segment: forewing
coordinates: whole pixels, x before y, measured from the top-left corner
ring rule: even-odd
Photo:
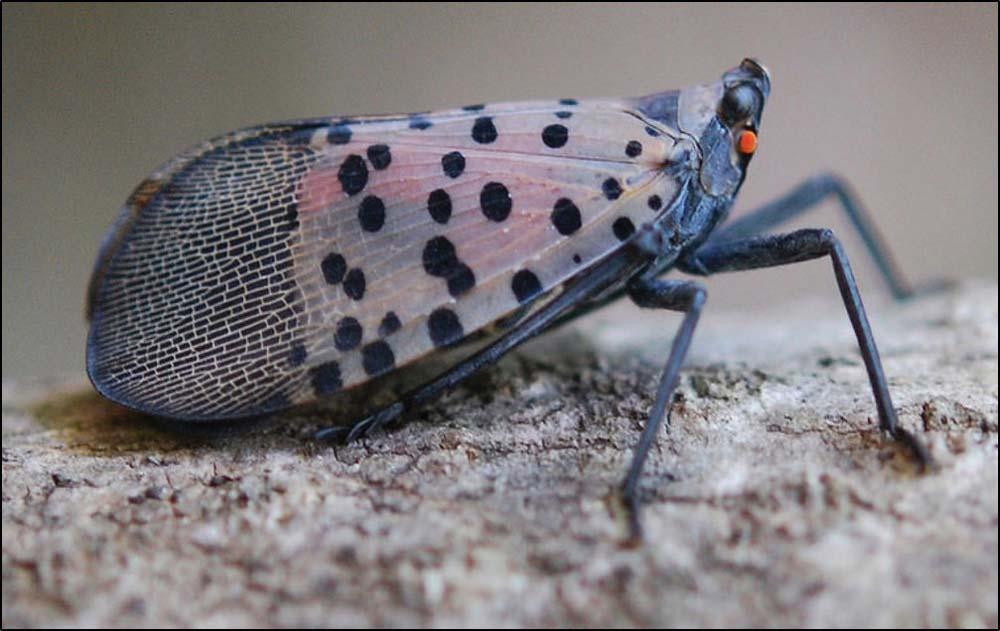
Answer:
[[[676,132],[652,126],[622,100],[555,103],[515,103],[405,117],[308,121],[248,130],[208,144],[176,160],[145,183],[129,201],[99,260],[92,291],[93,313],[88,365],[93,382],[110,398],[157,414],[192,419],[237,417],[263,413],[330,394],[407,364],[437,347],[448,346],[554,288],[615,249],[675,196],[678,184],[665,168],[675,148]]]

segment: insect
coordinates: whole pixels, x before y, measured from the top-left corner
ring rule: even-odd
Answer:
[[[922,464],[929,456],[919,441],[898,425],[872,333],[846,254],[830,230],[804,230],[772,235],[769,230],[832,195],[838,197],[897,297],[910,292],[853,193],[835,176],[818,176],[741,220],[724,223],[757,146],[762,110],[772,88],[768,71],[748,58],[712,83],[630,99],[545,101],[478,105],[426,114],[301,120],[250,128],[211,140],[167,163],[136,188],[102,245],[89,288],[88,374],[98,391],[111,400],[153,415],[197,421],[257,416],[304,404],[389,374],[436,350],[452,347],[498,321],[504,330],[493,342],[349,429],[325,428],[318,437],[355,439],[393,423],[531,337],[584,311],[626,294],[640,307],[681,311],[684,315],[622,490],[635,535],[640,533],[636,490],[647,453],[662,423],[707,294],[699,282],[661,278],[670,268],[696,275],[769,267],[829,256],[869,375],[882,430],[910,447]]]

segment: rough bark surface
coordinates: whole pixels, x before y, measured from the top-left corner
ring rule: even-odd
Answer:
[[[993,626],[998,625],[998,414],[997,287],[969,282],[956,289],[899,305],[870,297],[871,316],[902,423],[928,444],[938,467],[920,475],[906,451],[880,435],[866,378],[846,316],[835,300],[795,304],[751,314],[705,310],[672,412],[673,428],[658,439],[643,480],[645,540],[641,547],[623,547],[624,528],[611,492],[620,481],[644,421],[678,317],[619,306],[534,341],[482,377],[432,405],[411,425],[346,447],[314,444],[309,433],[336,414],[315,411],[284,416],[247,432],[208,436],[182,435],[99,399],[82,379],[49,383],[3,383],[2,626],[255,626],[442,625]]]

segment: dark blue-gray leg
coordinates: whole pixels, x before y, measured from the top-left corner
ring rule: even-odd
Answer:
[[[840,292],[858,342],[876,402],[881,428],[910,449],[916,456],[922,467],[930,463],[929,453],[917,438],[899,426],[877,349],[858,289],[846,253],[832,231],[824,229],[807,229],[786,234],[758,237],[716,244],[710,242],[700,248],[692,257],[696,269],[705,274],[761,268],[789,264],[830,255]]]
[[[661,379],[650,415],[635,451],[629,471],[622,485],[623,499],[628,510],[630,531],[634,541],[642,537],[637,497],[637,487],[647,455],[660,427],[665,421],[670,401],[678,382],[680,368],[686,355],[698,320],[707,296],[705,289],[698,283],[690,281],[662,280],[639,277],[628,283],[628,295],[639,307],[675,310],[684,312],[685,316],[676,335]]]
[[[758,208],[744,216],[725,224],[711,236],[706,245],[716,245],[760,235],[775,227],[800,215],[814,207],[832,195],[838,199],[851,222],[861,237],[893,294],[898,300],[913,294],[913,289],[900,272],[878,231],[856,195],[847,183],[833,174],[821,174],[807,180],[783,196]],[[705,272],[693,268],[695,261],[689,259],[678,264],[678,269],[695,274]]]

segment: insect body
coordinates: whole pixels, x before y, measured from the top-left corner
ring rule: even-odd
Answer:
[[[706,294],[697,282],[659,279],[670,267],[697,274],[776,265],[830,255],[868,368],[883,428],[925,456],[918,442],[897,427],[879,360],[847,260],[832,233],[816,230],[761,237],[763,231],[834,192],[841,197],[897,293],[906,291],[859,207],[836,178],[817,178],[754,215],[720,228],[741,185],[756,147],[761,114],[770,90],[770,76],[757,61],[746,60],[714,83],[632,99],[511,103],[403,116],[314,119],[251,128],[212,140],[168,163],[135,190],[102,247],[90,286],[88,372],[97,389],[110,399],[152,414],[194,421],[255,416],[312,401],[394,371],[437,349],[454,345],[500,319],[513,323],[501,338],[428,384],[352,427],[351,439],[398,418],[528,338],[588,307],[626,293],[641,306],[686,312],[624,490],[631,504],[645,454],[663,417]]]

